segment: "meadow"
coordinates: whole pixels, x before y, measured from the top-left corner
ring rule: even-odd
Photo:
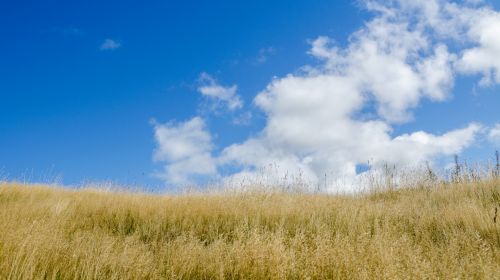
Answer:
[[[198,193],[171,195],[156,195],[137,192],[111,191],[90,188],[75,190],[39,185],[29,185],[5,182],[0,184],[0,279],[7,279],[466,279],[500,279],[500,179],[487,179],[450,182],[441,181],[409,187],[389,188],[348,195],[305,192],[263,191]]]

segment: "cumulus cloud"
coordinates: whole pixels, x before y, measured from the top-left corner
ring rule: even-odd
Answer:
[[[444,102],[450,96],[457,75],[478,73],[483,75],[482,84],[498,82],[500,36],[493,36],[500,32],[500,27],[497,23],[499,13],[479,3],[464,2],[460,3],[442,0],[390,1],[365,1],[367,9],[376,15],[349,37],[347,46],[341,47],[328,37],[320,37],[312,41],[309,54],[318,59],[318,64],[302,67],[304,71],[273,79],[267,87],[255,97],[254,104],[265,114],[266,120],[264,127],[257,135],[224,148],[212,161],[213,172],[218,174],[216,169],[227,166],[240,171],[225,175],[227,179],[254,178],[269,165],[273,164],[273,174],[264,178],[285,178],[290,174],[300,174],[301,179],[312,185],[318,184],[324,176],[352,181],[357,175],[357,166],[369,162],[372,169],[386,164],[405,165],[422,163],[444,156],[456,155],[473,144],[482,130],[482,125],[474,123],[440,134],[418,131],[394,136],[394,127],[413,120],[413,110],[425,99],[434,102]],[[205,92],[215,96],[224,95],[229,101],[236,91],[223,94],[228,89],[218,86],[215,81],[207,79],[215,90]],[[492,129],[489,133],[491,139],[497,137],[498,129]]]
[[[495,11],[484,11],[478,12],[477,17],[473,18],[472,24],[468,34],[475,44],[475,46],[464,51],[462,56],[459,62],[459,66],[464,73],[481,73],[483,77],[480,83],[482,85],[490,85],[494,83],[500,83],[500,14]]]
[[[325,174],[335,178],[352,178],[356,176],[356,166],[370,161],[371,165],[375,167],[387,163],[402,165],[422,163],[435,157],[459,153],[473,142],[481,126],[474,124],[440,135],[434,135],[422,131],[391,137],[392,126],[380,119],[370,120],[361,120],[353,118],[353,114],[366,106],[366,100],[351,79],[330,74],[324,74],[319,76],[309,76],[305,77],[289,76],[275,81],[263,92],[257,96],[255,103],[267,114],[267,124],[259,136],[229,147],[224,150],[221,157],[221,164],[235,164],[241,167],[246,176],[253,171],[261,169],[271,163],[276,164],[281,177],[287,173],[296,174],[300,172],[305,180],[311,185],[317,184]]]
[[[483,1],[472,0],[467,1],[421,0],[410,1],[404,0],[395,0],[386,5],[386,9],[382,12],[386,18],[413,15],[417,21],[417,27],[433,37],[429,40],[442,40],[451,39],[462,44],[458,46],[461,50],[457,53],[458,57],[455,64],[457,72],[464,74],[482,74],[480,85],[486,86],[500,83],[500,38],[498,34],[500,27],[500,13],[485,5]],[[381,1],[369,1],[377,3]]]
[[[121,47],[121,43],[118,42],[112,39],[105,39],[103,43],[100,46],[100,50],[107,51],[115,50]]]
[[[227,86],[223,86],[218,83],[213,77],[206,73],[201,73],[199,80],[202,85],[197,89],[202,95],[207,97],[211,99],[217,103],[215,104],[225,104],[229,110],[234,110],[239,109],[243,107],[243,102],[240,97],[236,94],[238,89],[237,85]]]
[[[440,102],[445,99],[453,83],[453,72],[451,68],[456,56],[449,53],[445,44],[432,45],[423,28],[410,25],[409,20],[395,10],[385,9],[384,14],[367,23],[364,27],[351,35],[349,47],[342,49],[332,46],[330,38],[320,37],[313,42],[310,54],[325,61],[323,73],[344,77],[349,80],[360,94],[371,96],[376,101],[378,114],[387,121],[393,123],[402,123],[410,120],[412,116],[409,110],[417,106],[422,98],[429,98]]]
[[[164,124],[154,122],[154,134],[157,146],[154,155],[154,160],[158,162],[162,162],[166,163],[165,170],[158,175],[168,183],[174,185],[180,185],[193,184],[192,178],[203,176],[212,176],[216,174],[216,165],[211,153],[213,148],[212,140],[210,133],[206,131],[205,123],[201,118],[195,117],[188,121],[179,123],[172,122]]]

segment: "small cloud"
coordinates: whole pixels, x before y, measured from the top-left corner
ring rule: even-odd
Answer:
[[[207,73],[203,72],[200,76],[199,81],[202,85],[198,88],[198,92],[204,96],[208,97],[213,100],[217,103],[225,103],[228,109],[232,111],[243,107],[243,102],[240,97],[236,93],[238,88],[237,85],[227,86],[223,86],[218,83],[214,78]]]
[[[121,47],[121,43],[118,42],[112,39],[107,39],[101,44],[100,49],[101,50],[115,50]]]
[[[261,48],[259,51],[257,56],[254,61],[255,64],[263,64],[267,62],[270,56],[274,55],[276,53],[276,49],[273,47],[267,47],[265,48]]]
[[[155,139],[157,146],[154,152],[153,158],[155,162],[160,162],[165,163],[164,170],[155,174],[160,178],[164,179],[166,183],[174,185],[186,185],[195,183],[196,179],[208,176],[213,176],[217,174],[217,168],[215,160],[212,156],[213,145],[212,141],[212,137],[206,126],[205,121],[199,117],[195,117],[190,120],[178,123],[172,122],[163,124],[153,121]]]

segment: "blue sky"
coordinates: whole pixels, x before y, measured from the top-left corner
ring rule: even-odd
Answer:
[[[347,60],[349,47],[359,43],[351,34],[362,29],[375,18],[383,18],[382,12],[361,1],[288,1],[284,6],[282,1],[112,1],[6,1],[0,4],[0,146],[0,173],[11,179],[42,181],[58,176],[65,185],[107,180],[126,185],[161,186],[196,181],[199,177],[220,179],[236,173],[249,174],[266,163],[239,158],[239,152],[229,156],[228,147],[238,144],[244,152],[260,156],[243,144],[254,139],[263,150],[279,145],[288,147],[268,162],[278,162],[287,170],[310,168],[311,176],[328,168],[345,177],[344,167],[329,163],[316,163],[316,156],[325,150],[316,143],[291,143],[286,139],[277,140],[269,128],[273,117],[283,113],[272,104],[267,110],[253,100],[262,91],[270,98],[286,98],[286,93],[266,89],[276,81],[288,82],[287,75],[309,79],[315,75],[333,75],[326,65],[335,62],[331,52],[324,56],[310,50],[318,38],[329,37],[328,44],[316,46],[323,51],[331,51],[333,45],[343,50]],[[364,120],[379,120],[391,128],[390,137],[422,131],[437,136],[466,127],[472,123],[479,124],[471,140],[444,152],[448,141],[430,149],[425,160],[445,160],[456,152],[471,160],[490,159],[499,145],[494,129],[499,120],[500,93],[495,75],[500,63],[488,65],[471,63],[466,66],[453,66],[453,82],[445,88],[447,98],[426,98],[426,89],[420,89],[422,97],[398,108],[412,116],[404,120],[397,120],[381,113],[377,104],[395,104],[374,93],[363,106],[353,111]],[[207,149],[175,156],[173,142],[159,140],[159,130],[176,139],[180,127],[195,118],[201,123],[193,123],[194,132],[205,133]],[[431,42],[427,57],[432,56],[433,46],[445,42],[450,53],[454,53],[458,62],[467,51],[484,43],[472,35],[470,41],[462,42],[425,33]],[[210,97],[200,91],[203,86],[226,90],[233,86],[242,105],[233,111],[219,95]],[[207,155],[210,167],[197,167],[173,181],[168,170],[176,165],[192,168],[188,161],[198,159],[200,154]],[[483,4],[462,4],[475,17],[474,11],[492,11],[490,26],[495,31],[499,1],[490,1]],[[359,148],[338,144],[332,155],[350,154]],[[392,155],[382,155],[377,151],[365,159],[392,160]],[[489,70],[493,79],[486,85],[479,82]],[[302,73],[305,65],[309,65],[322,74]],[[345,159],[355,165],[363,161],[358,157]],[[487,27],[474,28],[472,20],[466,27],[479,32]],[[420,9],[401,5],[393,9]],[[294,165],[295,158],[299,158],[300,164]],[[187,139],[194,143],[197,137]],[[331,90],[335,95],[336,83]]]

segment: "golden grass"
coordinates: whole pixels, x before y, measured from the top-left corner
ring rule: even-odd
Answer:
[[[314,194],[261,193],[161,196],[88,190],[75,191],[41,186],[25,186],[9,183],[0,185],[0,278],[5,279],[398,279],[444,279],[461,278],[500,279],[500,221],[493,223],[495,208],[500,206],[500,181],[488,180],[483,182],[456,184],[438,184],[430,188],[410,188],[353,196],[334,196]]]

